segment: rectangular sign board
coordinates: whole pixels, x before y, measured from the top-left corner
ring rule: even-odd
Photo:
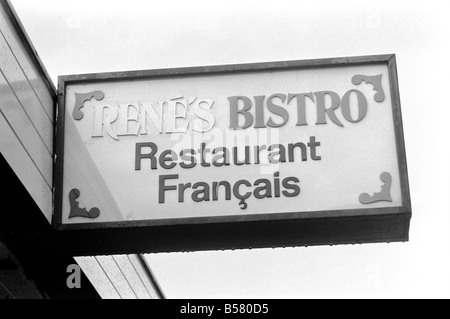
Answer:
[[[76,253],[119,253],[290,246],[407,240],[411,212],[395,55],[263,63],[78,75],[60,77],[56,142],[55,201],[54,225]]]

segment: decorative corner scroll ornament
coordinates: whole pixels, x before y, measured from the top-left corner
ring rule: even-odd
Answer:
[[[95,100],[100,101],[104,98],[105,95],[103,91],[97,91],[99,90],[95,91],[94,91],[86,93],[75,93],[75,97],[76,99],[74,108],[72,114],[74,120],[80,120],[84,117],[84,113],[80,110],[84,105],[84,103],[92,99],[93,98],[95,98]]]
[[[353,76],[352,81],[353,85],[359,85],[363,82],[364,82],[368,84],[372,84],[376,93],[374,96],[374,100],[379,103],[383,102],[385,99],[385,95],[381,82],[382,78],[382,74],[378,74],[380,75],[371,76],[363,75],[357,75]]]
[[[359,196],[359,201],[363,204],[371,204],[376,202],[385,201],[392,202],[391,194],[390,191],[392,182],[392,178],[391,174],[387,172],[383,172],[380,176],[380,180],[384,183],[381,187],[381,191],[371,196],[369,194],[365,193],[364,193]]]
[[[72,218],[76,217],[80,217],[92,219],[98,218],[100,214],[100,210],[98,208],[94,207],[88,211],[84,208],[79,208],[79,203],[76,199],[80,196],[80,191],[77,189],[73,189],[69,192],[70,210],[69,219]]]

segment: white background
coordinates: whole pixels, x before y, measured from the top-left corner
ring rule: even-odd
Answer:
[[[397,54],[400,88],[413,212],[409,243],[329,247],[320,247],[149,255],[148,260],[167,297],[306,298],[384,297],[391,298],[448,298],[450,294],[450,261],[449,144],[448,59],[450,55],[448,31],[450,27],[448,1],[380,1],[374,2],[334,1],[228,1],[213,5],[206,1],[175,1],[155,2],[131,0],[125,1],[51,1],[11,0],[48,71],[55,82],[58,75],[65,74],[239,63],[393,53]]]

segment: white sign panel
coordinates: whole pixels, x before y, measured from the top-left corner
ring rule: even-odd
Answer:
[[[352,64],[344,61],[337,64],[306,61],[238,66],[183,69],[62,77],[60,83],[64,116],[61,158],[60,225],[71,225],[145,221],[148,225],[209,220],[242,220],[264,218],[287,218],[295,213],[295,218],[315,218],[396,213],[410,197],[406,192],[404,154],[397,147],[402,144],[397,91],[393,93],[392,73],[389,64],[356,58]]]

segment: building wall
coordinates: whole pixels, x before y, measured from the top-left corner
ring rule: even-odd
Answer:
[[[51,221],[52,209],[53,131],[55,91],[47,79],[35,52],[26,36],[17,25],[18,22],[11,18],[11,8],[2,0],[0,4],[0,151],[37,204],[49,222]]]
[[[14,188],[11,184],[7,194],[1,194],[4,209],[0,210],[0,239],[4,239],[21,257],[17,263],[12,263],[7,246],[0,241],[0,299],[9,298],[37,298],[42,297],[35,287],[33,281],[25,278],[19,265],[20,261],[29,273],[38,281],[42,281],[41,288],[52,292],[51,297],[96,297],[89,284],[82,284],[84,289],[77,294],[66,289],[64,277],[67,265],[76,261],[70,256],[66,256],[59,252],[61,243],[55,242],[51,228],[38,223],[35,213],[39,214],[38,209],[34,207],[33,199],[45,218],[39,215],[45,225],[45,219],[51,224],[53,206],[52,202],[53,174],[53,138],[54,114],[56,107],[56,90],[14,11],[8,0],[0,0],[0,154],[0,164],[6,160],[7,164],[0,166],[1,172],[0,177],[6,185],[17,178],[5,179],[5,174],[12,169],[32,199],[30,204],[26,192],[21,189],[18,195],[22,198],[21,203],[14,203],[11,195],[23,186]],[[153,277],[148,274],[150,268],[136,255],[124,255],[122,256],[78,257],[77,261],[102,298],[130,298],[143,299],[164,297]],[[28,228],[23,225],[29,217]],[[52,273],[62,272],[59,277]],[[14,270],[9,266],[14,264]]]

